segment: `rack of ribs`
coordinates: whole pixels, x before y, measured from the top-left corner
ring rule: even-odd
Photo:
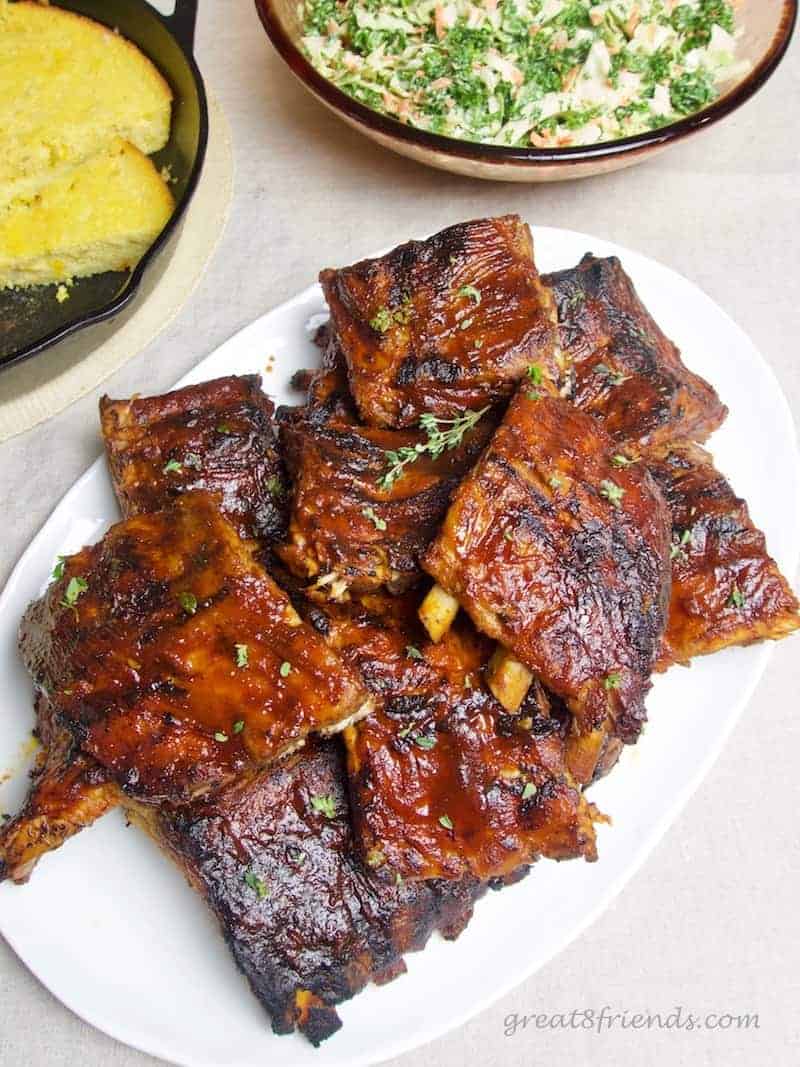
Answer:
[[[386,485],[387,456],[425,441],[421,431],[400,431],[360,426],[334,401],[281,412],[280,434],[282,452],[291,477],[292,491],[287,541],[275,551],[296,576],[314,580],[314,594],[336,599],[386,586],[397,593],[420,581],[419,557],[433,537],[447,509],[452,492],[485,445],[497,421],[487,413],[466,436],[461,445],[436,457],[421,453],[400,479]]]
[[[176,862],[216,916],[228,946],[254,993],[271,1016],[273,1031],[283,1034],[298,1029],[316,1045],[340,1029],[336,1005],[358,993],[369,982],[383,983],[404,972],[403,954],[423,948],[434,930],[451,940],[459,935],[471,917],[473,903],[487,888],[473,879],[459,882],[388,882],[377,878],[360,860],[354,847],[349,815],[343,755],[337,740],[310,742],[306,750],[257,775],[240,779],[213,795],[169,812],[127,801],[131,815]]]
[[[642,464],[620,463],[614,444],[598,421],[564,401],[522,386],[488,448],[457,490],[441,531],[423,558],[423,566],[438,584],[430,598],[441,589],[469,614],[478,628],[493,638],[549,690],[565,701],[574,718],[567,746],[568,766],[579,783],[588,783],[602,764],[609,737],[633,743],[645,718],[644,698],[665,626],[670,584],[670,527],[666,503]]]
[[[344,660],[359,672],[377,704],[375,713],[345,731],[354,830],[366,863],[381,877],[391,879],[459,879],[469,875],[482,880],[504,877],[542,857],[555,859],[596,858],[594,821],[601,817],[586,800],[565,766],[564,726],[567,718],[538,684],[532,687],[518,714],[508,714],[486,687],[485,672],[492,643],[460,619],[437,645],[427,640],[412,610],[417,598],[404,602],[371,599],[367,607],[330,606],[323,620],[315,619]]]
[[[648,453],[646,460],[649,470],[660,487],[670,509],[672,521],[672,589],[669,618],[658,666],[662,671],[674,663],[686,663],[695,656],[713,653],[723,648],[766,639],[779,639],[800,628],[800,604],[766,548],[764,534],[753,525],[746,502],[737,496],[726,479],[715,469],[711,455],[697,444],[676,444]]]
[[[21,653],[38,687],[45,690],[82,752],[93,757],[128,795],[152,802],[179,802],[218,786],[249,769],[265,765],[302,744],[310,733],[333,733],[371,709],[365,693],[352,672],[298,616],[287,597],[255,559],[256,543],[242,541],[208,494],[196,492],[178,497],[171,509],[135,516],[114,526],[99,543],[65,559],[63,573],[28,611],[21,627]]]
[[[556,309],[550,290],[543,285],[535,267],[530,229],[515,215],[477,220],[453,226],[424,241],[412,241],[379,258],[320,273],[320,281],[331,312],[331,324],[347,368],[351,391],[362,419],[368,425],[403,428],[415,425],[424,412],[446,418],[509,398],[530,364],[537,363],[552,381],[558,375]]]
[[[616,257],[601,259],[587,253],[577,267],[545,275],[542,280],[552,289],[558,310],[560,341],[567,367],[562,393],[580,408],[601,419],[606,430],[616,441],[642,447],[687,439],[703,441],[724,421],[727,411],[711,385],[686,367],[677,348],[664,334],[639,299],[632,282]]]
[[[221,509],[243,538],[255,538],[267,545],[282,534],[285,528],[285,476],[272,423],[273,405],[261,389],[258,375],[226,377],[183,388],[160,396],[113,400],[105,396],[100,401],[101,424],[111,476],[124,518],[165,508],[176,496],[196,489],[218,494]]]

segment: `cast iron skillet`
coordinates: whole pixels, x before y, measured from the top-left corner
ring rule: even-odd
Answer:
[[[39,353],[78,330],[113,317],[134,299],[145,271],[175,232],[196,188],[206,152],[208,132],[208,113],[203,81],[192,55],[198,0],[176,0],[174,14],[162,17],[146,0],[51,0],[51,3],[116,28],[154,62],[171,87],[174,95],[170,139],[164,149],[153,157],[157,166],[168,166],[176,181],[171,187],[177,203],[174,213],[159,237],[132,272],[112,272],[75,281],[68,300],[61,304],[55,298],[56,286],[0,291],[0,370]]]

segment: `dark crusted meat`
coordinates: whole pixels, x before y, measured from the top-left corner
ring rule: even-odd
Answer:
[[[384,481],[389,453],[425,442],[422,432],[363,428],[341,411],[336,400],[333,414],[328,403],[285,413],[280,430],[281,446],[293,482],[288,540],[276,552],[295,575],[316,580],[315,593],[339,599],[349,591],[362,592],[385,585],[397,592],[420,580],[419,555],[429,543],[445,513],[453,490],[485,445],[496,422],[488,413],[465,437],[461,445],[434,458],[424,453],[405,467],[403,475],[388,486]]]
[[[508,715],[485,686],[484,671],[492,646],[463,619],[437,645],[425,640],[409,620],[344,609],[331,619],[328,638],[348,663],[359,669],[377,704],[378,711],[345,732],[354,824],[367,863],[386,878],[460,878],[469,873],[483,880],[505,876],[540,857],[596,859],[593,819],[597,816],[566,770],[562,721],[552,712],[546,693],[536,684],[517,715]]]
[[[119,803],[120,791],[94,759],[81,752],[71,734],[58,723],[52,703],[44,693],[37,694],[37,733],[42,746],[32,777],[30,792],[21,811],[0,829],[0,880],[7,878],[19,883],[26,882],[40,856],[59,847],[69,838],[89,825]]]
[[[254,543],[242,541],[206,493],[181,495],[171,509],[130,519],[113,527],[100,543],[66,559],[63,574],[27,612],[21,628],[21,651],[35,682],[49,693],[59,716],[85,753],[94,756],[126,792],[142,799],[179,801],[217,785],[253,766],[262,766],[301,743],[309,733],[335,731],[369,708],[357,679],[316,633],[302,623],[285,595],[254,559]]]
[[[205,490],[218,494],[223,512],[244,538],[257,538],[267,545],[285,529],[285,482],[272,423],[273,405],[261,389],[258,375],[227,377],[186,387],[160,396],[115,401],[103,396],[100,402],[101,423],[111,475],[124,517],[165,508],[177,495],[193,490]]]
[[[470,918],[474,901],[486,888],[473,881],[440,883],[382,882],[360,863],[353,846],[341,749],[335,741],[312,743],[308,749],[258,776],[238,781],[213,797],[169,813],[138,806],[134,814],[172,856],[215,913],[229,947],[257,997],[271,1015],[274,1032],[287,1033],[299,1028],[316,1046],[341,1026],[335,1006],[359,992],[369,981],[383,983],[404,971],[403,954],[423,948],[434,929],[451,939],[459,935]]]
[[[581,783],[591,780],[609,735],[633,742],[645,717],[644,698],[665,625],[669,591],[669,517],[662,496],[641,464],[616,466],[613,443],[598,422],[566,402],[521,389],[489,446],[457,491],[441,533],[424,557],[423,566],[469,613],[480,630],[498,640],[569,706],[575,721],[567,752],[570,769]]]
[[[764,536],[753,524],[745,501],[735,495],[728,481],[715,469],[711,455],[697,445],[677,444],[647,455],[647,465],[665,495],[672,517],[672,591],[668,625],[659,664],[661,670],[676,662],[685,664],[694,656],[707,654],[732,645],[743,645],[764,639],[778,639],[800,628],[800,605],[774,560],[768,555]]]
[[[531,363],[538,363],[551,378],[555,377],[556,317],[552,294],[542,284],[534,264],[531,233],[516,215],[468,222],[451,227],[425,241],[412,241],[381,257],[338,270],[323,270],[320,278],[331,312],[333,330],[346,362],[351,390],[363,420],[375,426],[410,427],[425,413],[450,418],[463,409],[477,409],[510,396]]]
[[[561,345],[571,365],[566,394],[577,406],[602,419],[606,430],[619,442],[644,445],[687,439],[703,441],[721,424],[728,412],[710,384],[684,366],[679,350],[662,332],[640,300],[631,281],[617,258],[599,259],[588,253],[577,267],[544,276],[543,281],[553,289],[558,310]]]

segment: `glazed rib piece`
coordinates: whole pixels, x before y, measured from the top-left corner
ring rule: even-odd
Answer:
[[[412,241],[377,259],[362,261],[344,269],[323,271],[319,277],[331,312],[332,326],[346,363],[351,390],[362,419],[371,426],[408,427],[416,424],[423,413],[450,418],[464,409],[477,409],[509,397],[531,363],[539,363],[547,376],[555,379],[556,313],[552,295],[539,278],[534,262],[530,230],[516,215],[468,222],[453,226],[424,241]]]
[[[580,408],[601,419],[607,432],[617,441],[643,446],[686,439],[704,441],[724,420],[727,410],[710,384],[684,366],[679,350],[662,332],[640,300],[631,281],[616,257],[601,259],[587,253],[577,267],[544,276],[543,281],[552,288],[558,309],[561,346],[571,365],[566,394]]]
[[[484,880],[506,876],[541,857],[596,859],[593,807],[587,803],[565,767],[563,725],[540,686],[534,686],[518,715],[508,715],[486,687],[483,674],[492,646],[465,621],[455,626],[438,646],[424,640],[407,618],[392,620],[363,611],[342,609],[327,625],[328,640],[349,664],[358,668],[376,700],[378,711],[345,732],[355,832],[366,861],[381,878],[458,879],[468,875]]]
[[[21,628],[21,651],[36,684],[49,692],[60,721],[69,728],[84,753],[94,757],[129,795],[152,802],[185,800],[301,745],[310,732],[334,732],[370,709],[363,690],[351,672],[311,629],[303,624],[288,599],[254,558],[255,543],[242,541],[208,494],[192,493],[179,497],[171,509],[131,518],[113,527],[100,543],[66,559],[63,574],[27,612]]]
[[[423,567],[465,608],[479,629],[501,643],[550,690],[566,701],[574,719],[568,745],[568,764],[577,781],[588,783],[602,761],[609,737],[634,742],[645,718],[644,698],[665,625],[669,591],[669,517],[662,496],[641,464],[616,465],[614,445],[599,423],[564,400],[541,396],[524,388],[516,396],[490,445],[457,491],[440,534],[423,558]]]
[[[420,581],[419,556],[433,537],[446,511],[452,491],[483,449],[495,424],[488,412],[464,438],[462,444],[435,457],[425,453],[406,466],[402,476],[387,486],[385,478],[391,453],[426,442],[426,434],[416,431],[396,431],[362,427],[341,412],[337,394],[325,404],[285,412],[280,430],[281,447],[293,482],[287,543],[277,548],[277,554],[296,576],[315,580],[315,594],[336,599],[386,585],[396,593]]]
[[[774,560],[768,555],[764,536],[753,524],[745,501],[737,497],[727,480],[715,469],[711,455],[694,444],[676,444],[648,454],[646,461],[670,508],[672,519],[672,589],[669,619],[659,663],[659,669],[734,645],[744,645],[764,639],[779,639],[800,628],[800,605]]]
[[[37,696],[37,734],[43,746],[32,775],[30,792],[23,809],[0,829],[0,880],[8,878],[17,883],[25,883],[41,855],[57,848],[73,835],[86,827],[119,803],[120,791],[107,774],[92,758],[81,753],[71,734],[57,723],[50,700],[41,691]]]
[[[254,778],[239,780],[215,795],[169,814],[137,805],[135,815],[181,867],[192,885],[206,898],[240,969],[270,1016],[275,1033],[287,1033],[299,1028],[316,1046],[341,1027],[335,1006],[359,992],[370,981],[382,983],[404,972],[403,954],[423,948],[434,929],[451,939],[457,937],[471,917],[474,900],[486,889],[473,881],[454,883],[389,883],[376,879],[355,854],[350,826],[342,751],[336,741],[312,742],[307,749]]]
[[[267,545],[285,530],[285,481],[272,423],[273,405],[261,389],[258,375],[228,377],[193,385],[159,396],[116,401],[104,396],[100,402],[101,424],[109,466],[120,507],[125,517],[162,509],[178,495],[195,489],[218,493],[222,510],[243,538],[257,538]]]

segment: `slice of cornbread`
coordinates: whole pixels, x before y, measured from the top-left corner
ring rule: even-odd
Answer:
[[[173,212],[173,197],[152,161],[131,144],[116,138],[108,148],[42,187],[32,199],[16,199],[0,212],[0,288],[50,283],[112,270],[124,270],[134,265],[157,237]]]
[[[44,182],[101,151],[115,135],[129,141],[146,154],[164,147],[169,137],[172,94],[169,86],[155,67],[133,44],[103,25],[63,9],[21,0],[7,4],[0,2],[0,206],[20,196],[32,196]]]

